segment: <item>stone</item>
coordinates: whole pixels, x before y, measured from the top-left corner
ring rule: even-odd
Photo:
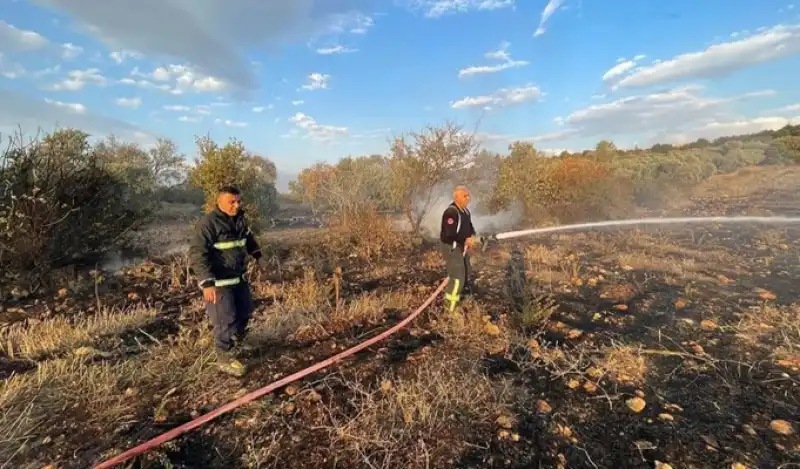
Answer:
[[[788,436],[793,435],[794,431],[791,424],[787,421],[783,420],[774,420],[770,422],[770,429],[774,432],[781,435]]]
[[[702,320],[700,324],[702,329],[707,330],[714,330],[718,328],[718,324],[715,321],[711,320]]]
[[[553,409],[547,401],[539,399],[536,403],[536,408],[538,413],[546,414],[551,413]]]
[[[635,397],[627,400],[626,403],[627,407],[633,412],[638,413],[644,410],[646,406],[646,401],[639,397]]]
[[[499,427],[506,429],[511,429],[513,426],[513,421],[511,417],[507,415],[503,414],[503,415],[498,416],[495,422]]]

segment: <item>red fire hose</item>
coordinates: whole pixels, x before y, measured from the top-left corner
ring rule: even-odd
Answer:
[[[366,341],[329,358],[281,379],[264,387],[251,392],[227,404],[126,451],[121,454],[95,466],[94,469],[100,469],[111,468],[177,437],[182,434],[190,431],[232,410],[257,399],[279,388],[329,366],[374,344],[395,333],[417,317],[424,309],[428,307],[445,287],[448,279],[446,277],[440,284],[434,293],[430,295],[422,305],[406,318],[391,328],[376,336]]]

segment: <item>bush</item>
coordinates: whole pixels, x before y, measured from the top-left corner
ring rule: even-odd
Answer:
[[[78,262],[96,259],[98,255],[123,245],[129,232],[143,222],[151,212],[152,206],[126,203],[129,191],[119,178],[112,173],[101,154],[90,147],[87,134],[73,130],[63,130],[47,136],[41,141],[24,145],[20,138],[11,140],[0,161],[0,270],[5,274],[3,280],[35,291],[53,269]]]
[[[535,150],[532,144],[517,142],[510,146],[511,155],[501,161],[492,206],[496,211],[506,209],[513,203],[520,203],[523,208],[525,218],[530,222],[548,222],[565,223],[618,217],[627,213],[632,208],[632,188],[613,173],[608,165],[598,160],[580,156],[567,156],[556,159],[546,157]]]
[[[375,206],[367,201],[350,209],[339,211],[329,217],[326,244],[332,252],[340,256],[354,256],[359,259],[370,262],[376,259],[390,254],[403,246],[404,238],[393,225],[392,220],[388,217],[379,213]]]

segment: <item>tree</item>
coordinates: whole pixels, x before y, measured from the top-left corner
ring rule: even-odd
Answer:
[[[335,166],[325,163],[318,163],[309,168],[304,169],[298,176],[297,180],[290,183],[290,191],[294,197],[310,205],[314,214],[324,215],[350,213],[367,204],[377,210],[384,210],[391,207],[387,189],[390,183],[387,163],[385,158],[379,155],[372,155],[367,157],[345,157]]]
[[[466,167],[473,159],[478,146],[473,135],[464,133],[461,127],[450,121],[439,127],[429,126],[418,133],[413,132],[408,135],[396,138],[392,144],[389,165],[391,177],[391,199],[401,209],[412,227],[413,232],[418,234],[423,220],[438,199],[444,183],[448,182],[451,176]]]
[[[617,148],[613,142],[606,140],[601,140],[597,145],[595,151],[595,156],[598,161],[605,162],[611,161],[617,153]]]
[[[157,186],[161,187],[174,185],[182,182],[186,167],[185,155],[179,153],[175,144],[172,140],[158,138],[154,147],[149,150],[149,164],[152,176]]]
[[[555,159],[544,156],[530,142],[514,142],[509,147],[510,155],[502,160],[492,200],[492,208],[496,211],[507,209],[515,203],[520,205],[527,220],[534,223],[545,221],[570,222],[592,218],[607,218],[627,211],[631,197],[628,185],[621,184],[619,178],[613,175],[610,166],[597,160],[596,155],[578,156],[567,156]]]
[[[297,199],[309,205],[316,216],[331,209],[330,204],[326,196],[327,189],[326,188],[330,180],[336,176],[336,168],[330,164],[324,163],[316,163],[310,167],[302,170],[298,175],[296,180],[289,183],[290,194]]]
[[[219,146],[209,137],[200,137],[196,139],[197,151],[195,166],[189,173],[189,180],[192,185],[203,189],[205,196],[205,208],[208,212],[215,207],[217,190],[224,185],[235,185],[245,193],[245,211],[254,230],[261,228],[264,219],[272,216],[277,208],[277,191],[274,184],[276,171],[273,163],[267,159],[249,152],[240,141],[233,139],[223,146]]]
[[[800,163],[800,136],[789,135],[780,138],[779,140],[783,145],[786,149],[786,155],[795,163]]]

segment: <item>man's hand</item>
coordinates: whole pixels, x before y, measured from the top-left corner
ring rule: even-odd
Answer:
[[[465,245],[467,249],[473,249],[476,243],[475,239],[472,237],[468,237],[466,240]]]
[[[217,291],[215,286],[212,286],[203,288],[203,299],[208,303],[212,304],[216,304],[217,300]]]

